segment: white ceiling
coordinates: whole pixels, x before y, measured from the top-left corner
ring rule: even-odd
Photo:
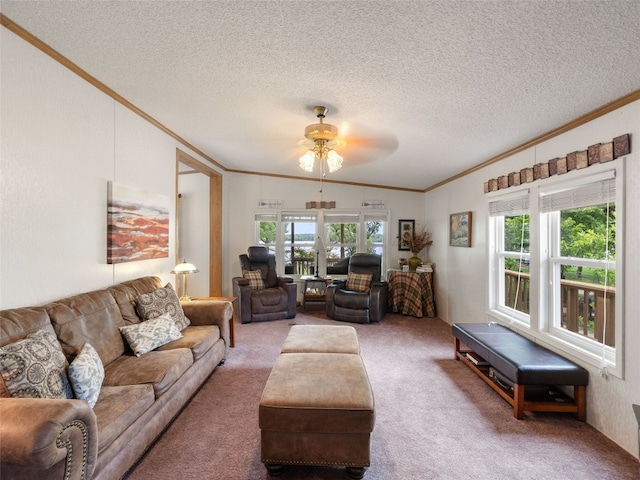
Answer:
[[[329,106],[327,120],[353,139],[342,151],[344,167],[326,179],[423,190],[640,88],[640,1],[251,1],[0,1],[0,12],[228,169],[317,178],[319,171],[309,174],[297,167],[305,125],[316,122],[313,105]]]

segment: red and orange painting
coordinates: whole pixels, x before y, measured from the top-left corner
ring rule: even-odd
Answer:
[[[113,264],[148,259],[169,257],[169,197],[113,182],[109,182],[107,221],[107,264]]]

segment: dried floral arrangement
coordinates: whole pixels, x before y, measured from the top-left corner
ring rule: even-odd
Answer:
[[[433,243],[433,241],[431,238],[431,233],[423,227],[416,227],[414,230],[413,235],[407,239],[407,245],[412,253],[417,254],[425,248]]]

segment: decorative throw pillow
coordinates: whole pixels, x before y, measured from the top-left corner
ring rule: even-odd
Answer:
[[[69,380],[76,398],[86,400],[93,409],[98,399],[105,374],[103,364],[96,350],[87,342],[80,352],[69,366],[68,373]]]
[[[17,397],[72,399],[73,395],[66,372],[68,363],[60,345],[54,334],[42,330],[30,334],[24,339],[0,348],[0,372],[6,389],[10,396]]]
[[[187,327],[191,322],[184,314],[180,301],[171,284],[169,283],[163,288],[158,289],[150,293],[140,295],[136,300],[136,311],[143,320],[147,320],[159,317],[168,313],[174,321],[180,331]]]
[[[135,355],[139,357],[158,347],[182,337],[183,335],[178,329],[170,314],[165,314],[160,317],[142,322],[138,324],[120,327],[119,328]]]
[[[253,271],[243,271],[243,277],[249,281],[249,284],[252,289],[264,289],[264,282],[262,278],[261,273],[258,269]]]
[[[370,274],[366,274],[348,273],[346,287],[349,290],[360,292],[367,292],[370,290],[370,286],[373,276]]]

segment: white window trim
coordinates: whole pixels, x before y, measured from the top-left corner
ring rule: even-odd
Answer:
[[[498,241],[494,221],[490,218],[489,238],[487,242],[490,268],[489,277],[489,316],[555,351],[575,360],[596,367],[604,374],[610,374],[624,379],[624,331],[625,321],[624,300],[625,208],[625,156],[611,162],[591,166],[587,169],[569,172],[559,177],[538,180],[525,186],[530,189],[530,271],[531,278],[530,289],[530,323],[514,314],[496,308],[497,295],[496,286],[496,241]],[[601,344],[583,336],[552,327],[552,287],[549,283],[551,264],[547,241],[548,235],[548,222],[541,221],[539,210],[540,194],[561,188],[569,188],[602,178],[611,170],[615,171],[616,191],[616,250],[615,349]],[[488,195],[489,201],[495,200],[505,193],[498,191]],[[508,194],[516,195],[524,189],[520,188]]]
[[[497,253],[504,252],[503,237],[500,233],[504,230],[504,216],[493,217],[489,216],[490,225],[489,229],[488,253],[490,269],[489,282],[489,304],[490,314],[505,323],[511,325],[516,325],[520,328],[529,328],[531,314],[528,315],[511,307],[502,305],[504,296],[504,275],[499,274],[505,269],[501,268],[503,258],[520,258],[521,254]],[[496,192],[489,195],[489,201],[507,201],[525,196],[531,196],[529,185],[517,187],[507,193],[503,192]],[[531,252],[522,257],[529,259],[531,264]]]
[[[258,239],[258,228],[256,218],[261,215],[276,214],[276,241],[275,245],[276,267],[278,275],[284,275],[285,266],[283,261],[285,249],[284,232],[282,225],[284,215],[316,215],[316,235],[321,236],[326,243],[324,210],[314,210],[310,213],[308,209],[255,209],[253,213],[254,229],[254,239]],[[340,215],[358,215],[357,241],[356,252],[366,252],[366,231],[363,227],[366,220],[373,215],[386,217],[382,244],[383,252],[381,273],[384,278],[390,261],[390,211],[377,209],[374,213],[366,209],[361,210],[349,209],[333,209],[327,214]],[[326,271],[326,261],[322,252],[319,259],[319,271]],[[293,278],[299,277],[299,275],[287,275]]]

